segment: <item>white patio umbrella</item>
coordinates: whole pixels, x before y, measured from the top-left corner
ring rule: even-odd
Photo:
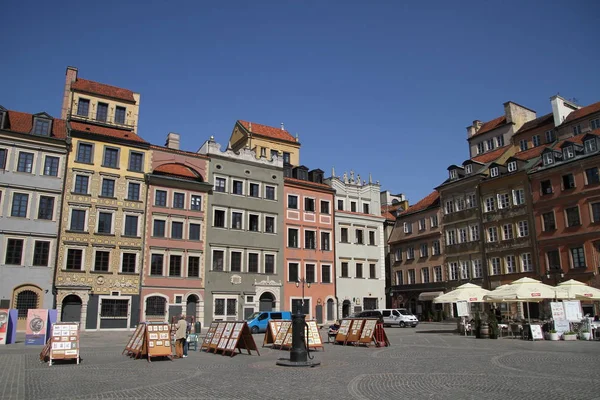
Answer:
[[[582,282],[572,279],[561,283],[557,285],[556,289],[559,294],[559,298],[572,299],[579,299],[600,300],[600,290],[592,287]]]
[[[454,303],[459,301],[476,302],[484,302],[483,297],[491,292],[476,285],[470,283],[466,283],[458,287],[454,290],[439,296],[432,301],[435,303]]]

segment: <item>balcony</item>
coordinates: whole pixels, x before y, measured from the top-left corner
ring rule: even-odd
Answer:
[[[522,248],[531,246],[531,241],[529,237],[520,237],[507,240],[503,240],[498,242],[494,242],[486,243],[486,250],[491,251],[501,251],[505,250]]]
[[[478,219],[478,208],[470,208],[463,210],[459,211],[448,214],[444,214],[442,219],[444,224],[470,219]]]
[[[72,113],[69,114],[69,119],[74,121],[87,122],[104,125],[108,127],[126,128],[130,129],[135,128],[136,124],[136,119],[129,119],[125,118],[122,122],[116,122],[114,111],[113,113],[108,113],[105,120],[103,119],[97,119],[97,115],[89,115],[93,113],[84,114]]]
[[[492,222],[496,221],[510,218],[514,217],[527,215],[527,205],[520,205],[503,209],[499,209],[493,212],[485,213],[483,215],[483,222]]]
[[[473,241],[471,242],[461,243],[453,245],[446,245],[445,248],[446,255],[453,255],[465,253],[478,252],[480,251],[480,241]]]

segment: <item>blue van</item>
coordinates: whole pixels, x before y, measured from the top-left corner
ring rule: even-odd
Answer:
[[[291,312],[287,311],[263,311],[261,312],[255,312],[246,320],[250,328],[252,333],[266,332],[268,325],[268,321],[272,319],[281,320],[291,320]]]

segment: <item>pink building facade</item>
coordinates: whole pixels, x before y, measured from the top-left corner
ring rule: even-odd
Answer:
[[[204,251],[206,238],[205,215],[207,200],[212,185],[205,182],[209,160],[206,156],[179,150],[179,135],[169,134],[166,147],[152,146],[152,171],[148,176],[148,210],[146,217],[144,264],[141,283],[141,321],[168,321],[174,316],[181,314],[193,316],[195,320],[202,321],[204,308]]]

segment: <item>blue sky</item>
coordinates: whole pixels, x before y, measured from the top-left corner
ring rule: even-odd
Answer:
[[[550,111],[549,97],[557,93],[585,105],[600,101],[599,61],[600,3],[592,0],[571,2],[525,1],[482,2],[478,1],[307,1],[212,1],[144,2],[142,7],[126,1],[79,2],[11,1],[3,6],[0,102],[5,108],[29,112],[45,111],[59,117],[66,65],[77,66],[80,77],[130,89],[141,93],[140,135],[153,143],[163,144],[168,131],[182,134],[182,148],[194,151],[211,135],[225,145],[237,118],[274,126],[284,123],[287,130],[299,135],[302,145],[301,162],[311,168],[321,168],[329,174],[333,165],[338,175],[351,169],[366,177],[369,172],[389,191],[406,194],[413,204],[445,179],[448,165],[464,161],[468,155],[465,127],[477,119],[486,121],[503,114],[503,103],[511,100],[538,111],[538,117]]]

